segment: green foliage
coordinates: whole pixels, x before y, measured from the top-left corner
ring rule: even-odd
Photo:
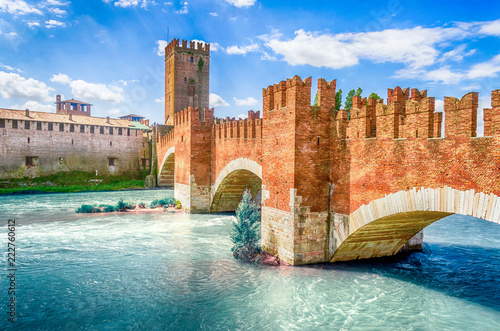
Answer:
[[[314,99],[313,106],[318,106],[318,94],[319,92],[317,91]]]
[[[142,209],[146,208],[146,204],[143,202],[139,202],[138,205],[138,207]]]
[[[373,99],[377,100],[381,99],[379,95],[377,93],[373,92],[372,92],[367,99],[367,106],[370,98],[375,98]]]
[[[182,209],[182,205],[180,201],[179,200],[175,200],[175,208],[178,209]]]
[[[111,205],[101,204],[103,205],[100,205],[102,212],[106,212],[104,213],[110,212],[114,212],[116,211],[116,207]]]
[[[353,105],[352,103],[352,99],[355,95],[360,96],[361,96],[362,90],[359,86],[357,90],[355,90],[353,89],[349,91],[346,98],[345,107],[348,113],[348,119],[350,119],[350,113]]]
[[[198,70],[201,71],[204,65],[204,61],[200,58],[198,62]]]
[[[122,198],[117,204],[115,208],[116,211],[126,211],[128,209],[133,209],[136,207],[131,203],[122,201],[124,200]]]
[[[342,101],[342,90],[340,89],[336,92],[335,101],[335,107],[336,111],[339,111],[341,107]]]
[[[231,236],[231,239],[233,243],[232,252],[235,259],[240,259],[245,262],[260,263],[261,257],[260,239],[261,239],[260,231],[261,213],[259,208],[255,203],[252,197],[250,190],[246,189],[236,211],[236,215],[237,221],[233,225]]]
[[[175,206],[176,204],[176,200],[173,198],[167,198],[163,199],[159,199],[155,200],[150,204],[150,208],[165,207]]]
[[[98,212],[98,210],[94,207],[96,206],[86,204],[82,204],[77,210],[76,208],[76,213],[91,213]]]

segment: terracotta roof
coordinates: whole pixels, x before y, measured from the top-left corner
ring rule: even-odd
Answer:
[[[74,99],[70,99],[68,100],[64,100],[60,102],[63,103],[75,103],[84,104],[88,104],[90,103],[79,101]],[[56,101],[55,103],[57,103]]]
[[[69,115],[44,112],[29,111],[29,117],[26,116],[25,110],[17,110],[0,108],[0,118],[9,119],[39,121],[60,123],[81,124],[88,125],[107,126],[131,128],[132,129],[137,128],[133,122],[126,120],[109,118],[109,123],[107,123],[107,118],[93,117],[76,115],[72,115],[72,120],[69,119]]]
[[[145,118],[145,117],[138,115],[133,114],[129,114],[129,115],[120,116],[120,118],[131,117],[136,117]]]

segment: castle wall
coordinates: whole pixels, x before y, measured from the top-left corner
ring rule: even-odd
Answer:
[[[90,125],[83,125],[83,132],[80,131],[80,124],[73,124],[74,132],[70,132],[72,124],[62,123],[65,131],[59,131],[59,123],[53,122],[52,131],[49,131],[49,122],[28,120],[29,128],[25,126],[26,120],[17,120],[18,128],[12,128],[13,119],[3,119],[4,127],[0,127],[0,178],[20,178],[30,176],[40,176],[52,174],[62,171],[82,171],[93,172],[97,170],[101,175],[112,175],[128,173],[136,173],[142,168],[142,158],[148,158],[149,154],[147,139],[143,137],[143,130],[130,130],[129,136],[127,128],[105,127],[103,135],[100,132],[100,126],[94,126],[94,133],[90,133]],[[109,134],[112,128],[113,134]]]

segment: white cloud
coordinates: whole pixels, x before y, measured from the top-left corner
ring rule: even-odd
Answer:
[[[480,33],[485,33],[483,34],[491,35],[500,36],[500,18],[499,20],[487,22],[482,23],[480,27]]]
[[[119,103],[124,101],[125,99],[122,94],[123,93],[123,89],[117,86],[101,84],[91,83],[86,82],[82,80],[72,80],[68,75],[64,74],[58,74],[52,76],[51,81],[63,84],[67,84],[71,87],[73,96],[78,99],[82,99],[82,101],[102,101],[106,102]]]
[[[43,104],[36,101],[30,100],[25,103],[21,106],[17,105],[17,104],[12,106],[11,108],[14,109],[23,109],[21,110],[27,109],[35,111],[48,112],[55,112],[55,108],[53,104]]]
[[[38,22],[29,22],[27,23],[29,27],[38,26],[40,26],[40,23]]]
[[[467,52],[465,50],[467,45],[463,44],[452,50],[442,54],[442,55],[438,61],[438,62],[443,63],[449,61],[462,62],[464,57],[473,55],[476,51],[477,50],[473,49]]]
[[[55,90],[42,82],[31,78],[27,79],[15,73],[9,73],[0,71],[0,95],[4,98],[23,98],[40,101],[50,101],[53,99],[49,93]]]
[[[0,12],[6,12],[10,14],[19,15],[35,14],[42,15],[42,13],[39,9],[34,6],[30,5],[24,1],[20,0],[0,0]]]
[[[150,3],[154,3],[154,1],[142,0],[120,0],[116,1],[110,0],[103,0],[103,2],[108,3],[112,3],[115,5],[114,6],[123,8],[140,6],[142,8],[147,8],[147,7]]]
[[[19,69],[15,68],[8,65],[7,65],[0,63],[0,68],[3,68],[7,70],[12,71],[23,72]]]
[[[226,2],[237,7],[249,7],[253,5],[257,1],[255,0],[226,0]]]
[[[124,86],[128,86],[129,83],[135,83],[139,81],[135,79],[130,80],[126,80],[120,79],[122,80],[118,80],[117,82]]]
[[[473,65],[467,74],[468,78],[473,79],[489,77],[498,77],[497,73],[500,72],[500,55],[497,55],[491,59],[491,60]]]
[[[249,116],[246,114],[240,114],[235,117],[238,119],[245,119]]]
[[[233,98],[237,106],[252,106],[258,104],[258,100],[252,97],[249,97],[245,99],[241,99]]]
[[[110,115],[112,115],[117,116],[122,114],[122,111],[120,109],[114,108],[112,109],[110,109],[106,112]]]
[[[214,17],[217,17],[218,16],[217,12],[210,12],[209,14]]]
[[[162,98],[158,98],[154,100],[154,102],[159,103],[164,103],[165,102],[165,98],[163,96]]]
[[[259,50],[259,45],[257,44],[250,44],[252,45],[242,46],[231,46],[227,48],[226,49],[227,54],[234,55],[244,55],[250,52],[255,52]]]
[[[19,35],[15,32],[13,32],[5,33],[0,30],[0,35],[2,35],[9,39],[12,39],[14,38]]]
[[[49,5],[54,6],[64,6],[69,5],[69,2],[63,2],[56,0],[48,0],[45,2]]]
[[[48,28],[62,27],[66,27],[66,23],[60,21],[54,20],[47,20],[49,21],[45,21],[45,27]]]
[[[160,56],[164,56],[165,54],[165,48],[168,44],[168,42],[164,40],[158,40],[156,41],[157,47],[157,54]]]
[[[229,106],[229,102],[228,104],[223,98],[218,95],[214,93],[210,93],[209,96],[209,105],[212,109],[212,107]]]
[[[174,13],[179,14],[188,14],[188,2],[183,2],[181,1],[182,8],[180,10],[176,11],[174,11]]]
[[[62,84],[70,84],[71,80],[71,79],[68,75],[59,73],[60,74],[53,75],[50,80],[53,82],[54,82]]]
[[[414,68],[424,67],[434,63],[439,54],[436,45],[445,41],[463,38],[466,32],[457,27],[446,28],[428,28],[417,27],[410,29],[390,29],[381,31],[364,33],[322,34],[302,30],[295,31],[295,39],[283,41],[273,36],[265,45],[275,52],[284,56],[284,60],[292,65],[302,65],[306,64],[316,67],[325,67],[337,69],[358,64],[360,59],[367,59],[376,62],[390,62],[403,63]]]
[[[50,8],[49,11],[59,16],[65,15],[68,13],[64,10],[59,9],[61,8]]]

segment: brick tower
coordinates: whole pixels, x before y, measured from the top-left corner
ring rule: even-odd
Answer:
[[[169,115],[174,116],[174,114],[188,107],[204,109],[205,107],[209,107],[209,75],[210,45],[199,42],[190,41],[188,47],[188,41],[184,40],[173,39],[165,48],[165,122]]]

